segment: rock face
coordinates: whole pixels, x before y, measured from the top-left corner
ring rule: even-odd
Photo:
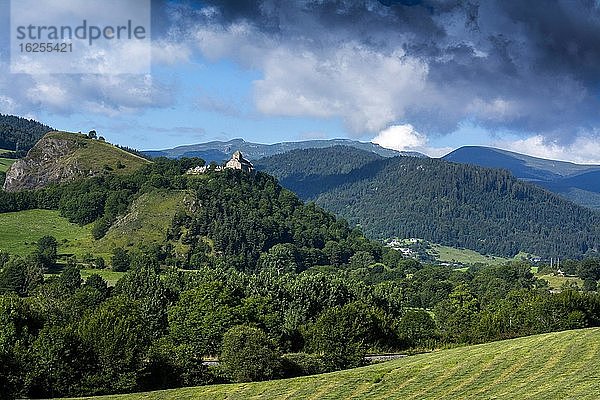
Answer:
[[[58,136],[54,136],[50,133],[41,139],[28,153],[26,157],[15,162],[6,173],[6,178],[4,184],[3,189],[10,192],[25,190],[37,189],[45,186],[51,183],[56,183],[68,181],[87,176],[95,175],[90,171],[84,171],[84,167],[75,159],[69,161],[69,155],[73,154],[82,145],[76,141],[65,139]]]

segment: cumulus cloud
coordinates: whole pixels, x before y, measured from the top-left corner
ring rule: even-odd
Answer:
[[[263,114],[341,118],[353,134],[377,133],[388,125],[410,123],[420,131],[435,134],[451,133],[464,120],[489,128],[541,133],[545,137],[562,142],[573,141],[572,132],[592,128],[600,123],[598,84],[600,80],[600,51],[596,38],[600,36],[600,10],[595,2],[559,0],[535,3],[512,0],[483,2],[475,0],[466,2],[439,0],[380,2],[375,1],[313,0],[282,2],[265,0],[257,2],[206,1],[207,6],[195,13],[194,39],[198,48],[208,59],[233,58],[243,65],[260,71],[264,76],[254,84],[256,108]]]
[[[422,153],[432,157],[440,157],[446,154],[452,150],[451,148],[442,148],[432,147],[428,145],[428,138],[424,135],[416,131],[414,127],[410,124],[405,124],[403,125],[393,125],[379,132],[372,142],[386,148],[401,151],[414,151]]]
[[[541,158],[557,160],[568,161],[585,164],[596,164],[600,165],[600,143],[597,137],[590,134],[584,134],[576,137],[574,141],[567,145],[563,145],[555,140],[550,140],[541,135],[536,135],[522,139],[511,141],[505,141],[499,140],[494,143],[495,146],[504,149]]]

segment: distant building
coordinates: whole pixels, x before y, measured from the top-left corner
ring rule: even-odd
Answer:
[[[250,172],[254,171],[253,165],[248,160],[244,159],[240,151],[235,151],[231,159],[226,163],[225,168],[230,169],[234,169],[241,170],[245,172]]]
[[[210,171],[218,172],[227,169],[234,169],[241,170],[245,172],[253,172],[254,170],[253,164],[247,160],[243,158],[241,151],[236,151],[233,155],[231,159],[223,166],[219,166],[211,167],[210,165],[204,166],[197,166],[189,169],[186,174],[194,175],[198,175],[206,173]]]

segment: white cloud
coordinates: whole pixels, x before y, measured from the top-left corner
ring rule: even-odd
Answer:
[[[569,144],[565,145],[547,139],[541,135],[537,135],[522,139],[511,141],[504,141],[500,140],[493,143],[493,146],[508,150],[541,158],[573,162],[587,164],[600,164],[600,142],[597,137],[590,134],[583,134],[576,137],[574,141]]]
[[[358,135],[368,132],[376,132],[397,120],[404,118],[407,111],[424,92],[428,71],[427,65],[416,58],[408,57],[401,48],[390,52],[380,52],[351,41],[327,43],[315,47],[312,41],[301,38],[290,41],[279,41],[266,35],[247,23],[242,22],[223,27],[209,24],[197,27],[193,36],[199,49],[205,57],[213,61],[223,58],[232,58],[245,67],[260,70],[264,77],[254,82],[254,100],[257,110],[265,115],[288,116],[303,116],[321,118],[341,117],[350,132]]]
[[[423,90],[427,73],[427,66],[418,60],[407,57],[400,51],[387,55],[372,51],[356,44],[348,44],[327,50],[325,55],[307,51],[300,52],[289,49],[281,49],[270,53],[265,57],[264,68],[264,78],[254,83],[256,107],[263,113],[270,115],[329,117],[342,117],[347,127],[354,133],[375,132],[395,121],[404,117],[407,109]]]
[[[381,131],[371,142],[378,144],[383,147],[401,151],[413,150],[417,148],[420,148],[426,145],[427,141],[426,137],[415,130],[413,126],[409,124],[403,125],[393,125]]]
[[[405,124],[403,125],[393,125],[379,132],[379,134],[371,141],[383,147],[400,151],[414,151],[422,153],[432,157],[440,157],[453,150],[450,148],[440,148],[428,146],[428,140],[426,136],[416,131],[414,127],[410,124]]]

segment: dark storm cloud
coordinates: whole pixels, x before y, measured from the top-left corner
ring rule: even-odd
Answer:
[[[391,54],[401,48],[405,58],[417,59],[426,65],[428,89],[421,99],[406,108],[402,118],[429,132],[444,132],[453,130],[462,120],[469,119],[488,127],[510,129],[544,134],[551,138],[566,142],[577,131],[596,132],[600,117],[600,10],[597,0],[536,1],[508,0],[487,1],[465,0],[392,0],[370,1],[321,0],[307,1],[222,1],[210,0],[202,3],[218,10],[217,21],[224,26],[243,21],[283,44],[301,41],[315,53],[352,41],[382,54]]]

